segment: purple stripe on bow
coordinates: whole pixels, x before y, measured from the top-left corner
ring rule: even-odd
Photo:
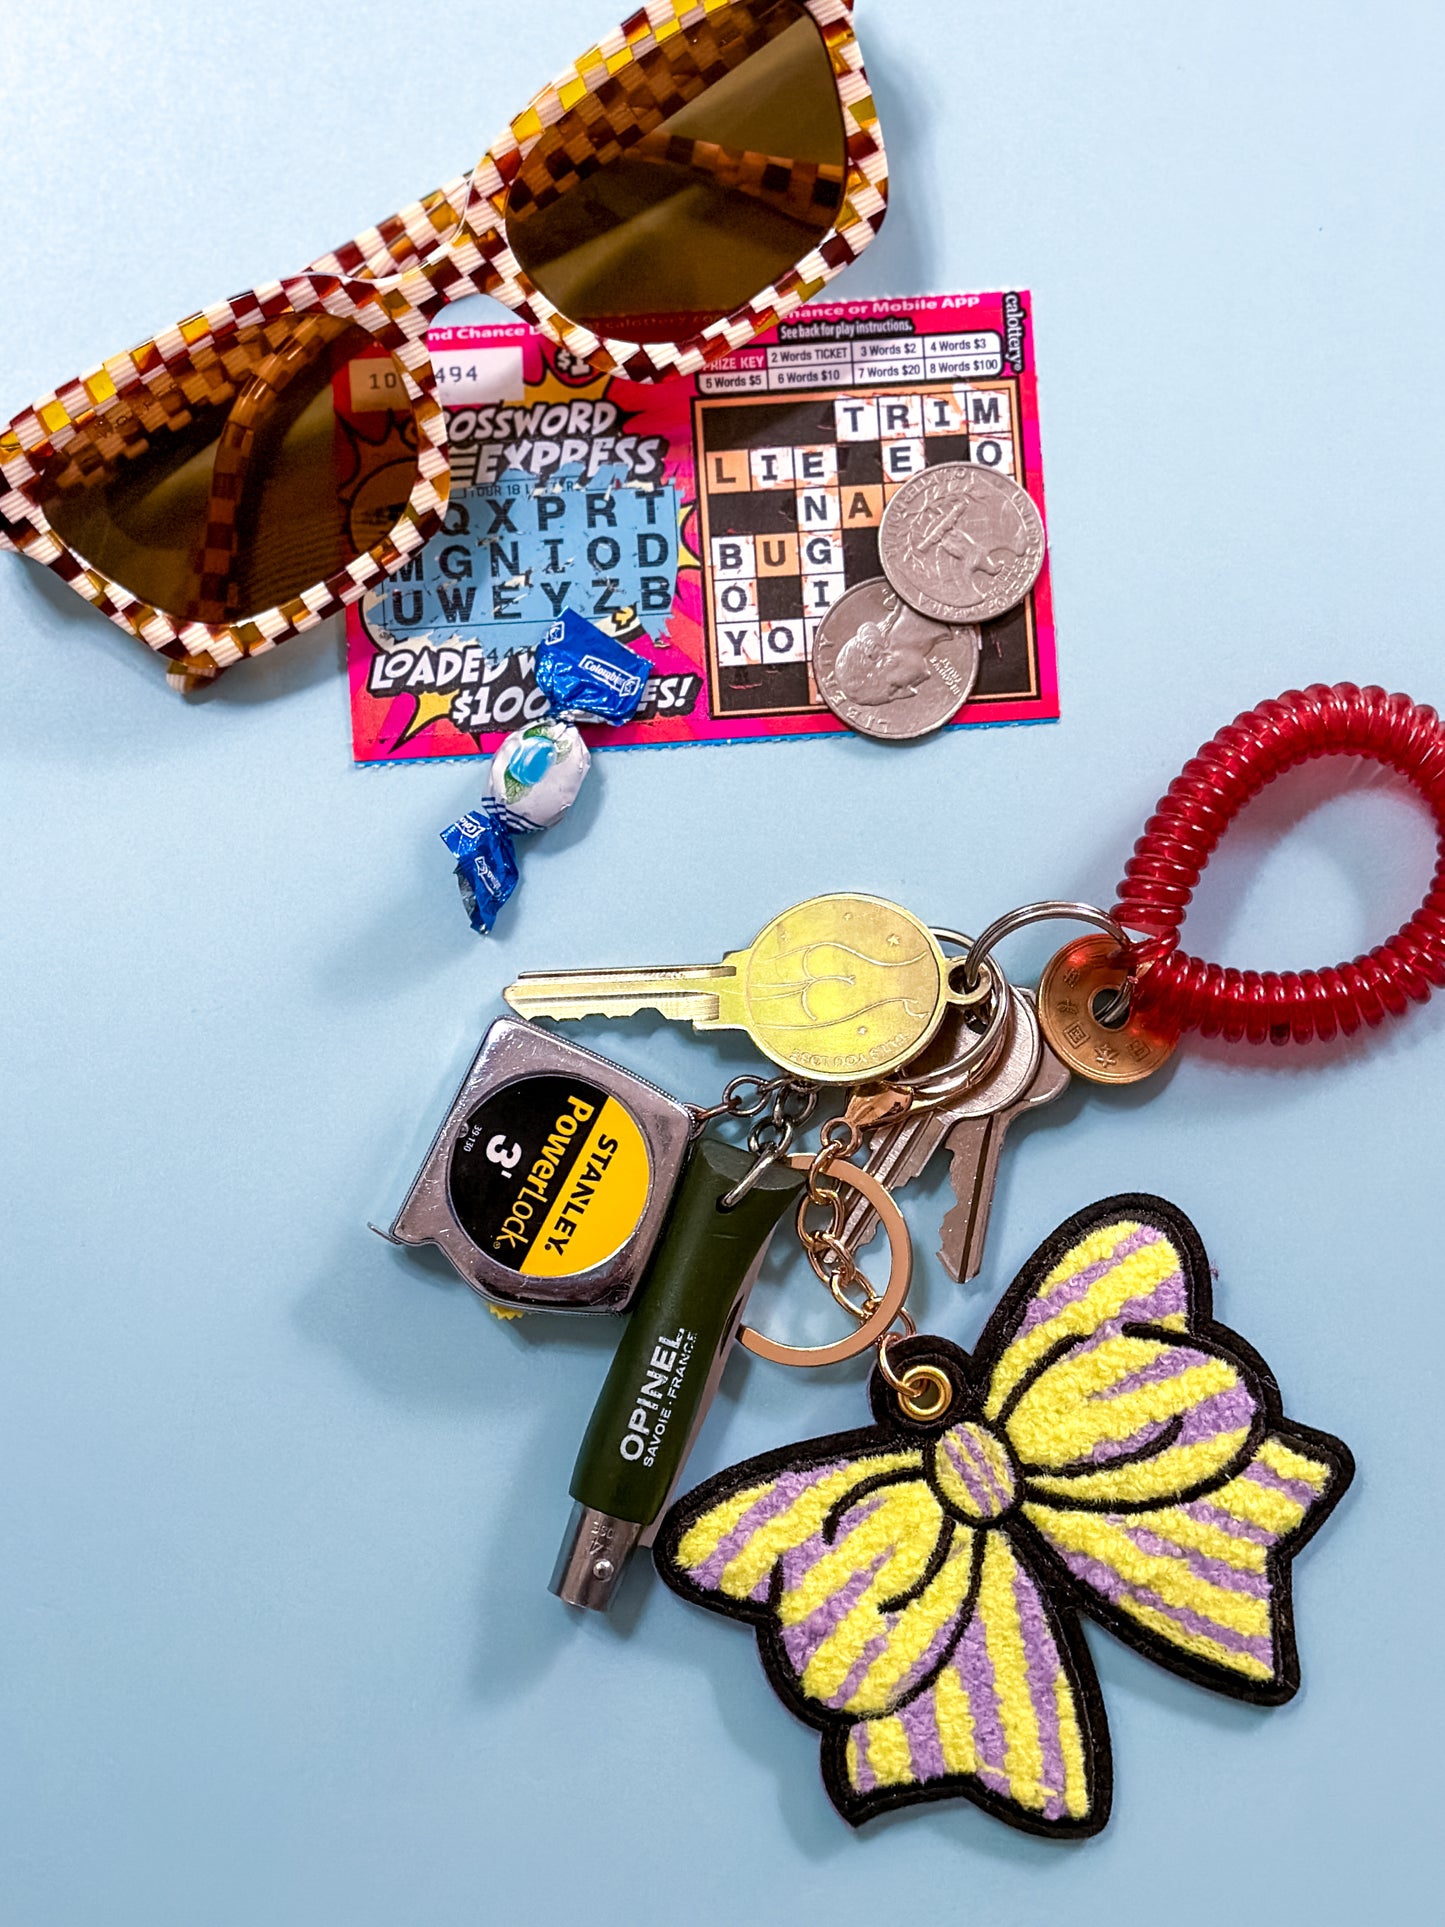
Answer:
[[[1198,1445],[1232,1432],[1247,1432],[1254,1421],[1257,1407],[1253,1393],[1244,1385],[1235,1385],[1205,1398],[1173,1419],[1152,1421],[1124,1439],[1100,1441],[1087,1454],[1065,1466],[1042,1470],[1039,1477],[1062,1476],[1091,1467],[1107,1472],[1116,1461],[1132,1457],[1135,1463],[1148,1464],[1147,1448],[1174,1426],[1178,1426],[1154,1457],[1165,1458],[1169,1453]]]
[[[783,1473],[742,1516],[701,1564],[691,1570],[691,1576],[697,1585],[710,1589],[718,1588],[727,1565],[745,1548],[758,1528],[783,1512],[820,1480],[839,1470],[841,1461],[802,1472]]]
[[[1120,1306],[1115,1313],[1087,1334],[1075,1336],[1061,1351],[1060,1358],[1073,1359],[1087,1355],[1117,1337],[1126,1324],[1156,1324],[1166,1317],[1182,1313],[1185,1309],[1182,1287],[1182,1274],[1176,1271],[1160,1281],[1159,1285]]]
[[[1184,1633],[1205,1638],[1229,1651],[1252,1657],[1273,1671],[1274,1659],[1272,1642],[1269,1637],[1245,1635],[1191,1609],[1172,1605],[1150,1588],[1130,1585],[1113,1569],[1100,1560],[1061,1549],[1061,1555],[1071,1571],[1108,1601],[1126,1610],[1132,1605],[1151,1611],[1169,1620]]]
[[[929,1691],[902,1707],[898,1715],[908,1742],[913,1776],[919,1781],[943,1777],[947,1769],[937,1725],[934,1695]]]
[[[846,1530],[842,1530],[831,1540],[827,1540],[820,1529],[798,1547],[788,1549],[782,1556],[782,1580],[784,1593],[795,1591],[817,1563],[834,1552],[885,1503],[890,1488],[868,1494],[845,1514]]]
[[[1030,1303],[1018,1329],[1018,1336],[1026,1333],[1055,1316],[1062,1307],[1083,1298],[1093,1286],[1135,1252],[1160,1241],[1162,1235],[1155,1227],[1144,1225],[1122,1238],[1107,1256],[1038,1295]],[[1149,1297],[1157,1296],[1160,1287],[1156,1287]]]
[[[896,1689],[895,1698],[900,1701],[916,1690],[920,1682],[927,1678],[939,1663],[943,1654],[958,1628],[958,1610],[948,1616],[932,1637],[927,1648],[910,1667]],[[968,1573],[964,1582],[965,1593],[971,1576],[976,1540],[971,1533],[969,1549],[960,1549],[956,1539],[955,1549],[934,1583],[939,1584],[961,1559],[968,1563]]]
[[[1186,1504],[1179,1508],[1187,1517],[1216,1528],[1234,1537],[1262,1547],[1272,1547],[1278,1535],[1266,1528],[1236,1516],[1207,1500],[1198,1500]]]
[[[1011,1476],[1007,1484],[1000,1475],[998,1468],[980,1443],[978,1454],[980,1467],[994,1497],[994,1512],[1001,1512],[1011,1504],[1015,1494]]]
[[[1149,1422],[1134,1433],[1123,1439],[1102,1441],[1091,1449],[1087,1457],[1087,1464],[1105,1466],[1120,1458],[1136,1454],[1140,1455],[1172,1424],[1172,1420],[1157,1420]]]
[[[1053,1684],[1061,1670],[1060,1657],[1045,1616],[1035,1582],[1021,1563],[1016,1563],[1013,1578],[1013,1598],[1023,1644],[1028,1687],[1039,1732],[1043,1763],[1041,1782],[1044,1795],[1044,1815],[1052,1820],[1064,1816],[1065,1771],[1059,1713]]]
[[[1318,1501],[1321,1495],[1320,1491],[1306,1481],[1289,1479],[1276,1472],[1256,1458],[1242,1475],[1261,1487],[1283,1494],[1305,1509]]]
[[[1268,1599],[1271,1587],[1263,1574],[1242,1570],[1222,1560],[1162,1537],[1143,1525],[1131,1524],[1122,1516],[1112,1520],[1146,1553],[1183,1561],[1197,1577],[1222,1589],[1244,1593],[1254,1597]]]
[[[1092,1351],[1099,1351],[1130,1324],[1156,1324],[1185,1312],[1185,1295],[1182,1272],[1169,1272],[1169,1276],[1136,1299],[1130,1299],[1090,1332],[1074,1334],[1037,1376],[1042,1378],[1066,1360],[1086,1359]],[[1090,1397],[1111,1397],[1107,1390],[1100,1393],[1090,1393]]]
[[[1099,1327],[1098,1337],[1114,1336],[1126,1325],[1132,1323],[1156,1323],[1168,1316],[1181,1314],[1185,1309],[1182,1274],[1176,1271],[1163,1278],[1156,1287],[1121,1306],[1114,1316]]]
[[[944,1435],[943,1445],[949,1461],[965,1488],[980,1517],[987,1518],[1002,1510],[1007,1501],[976,1439],[969,1434],[952,1431]]]
[[[1184,1413],[1174,1449],[1184,1449],[1236,1431],[1248,1431],[1255,1419],[1258,1401],[1247,1385],[1240,1383],[1207,1397]]]
[[[886,1650],[889,1643],[890,1633],[885,1631],[876,1635],[867,1642],[839,1688],[822,1703],[837,1711],[842,1711],[862,1683],[875,1661]]]
[[[1213,1356],[1182,1344],[1164,1344],[1159,1353],[1147,1364],[1121,1378],[1110,1386],[1094,1390],[1087,1395],[1090,1401],[1108,1401],[1123,1397],[1147,1386],[1166,1382],[1195,1367],[1206,1363]]]
[[[783,1644],[795,1671],[800,1675],[821,1646],[863,1597],[881,1567],[891,1555],[891,1549],[884,1549],[868,1565],[855,1570],[838,1590],[800,1621],[783,1629]]]
[[[987,1649],[982,1612],[975,1610],[956,1650],[952,1665],[968,1696],[973,1721],[978,1777],[993,1790],[1009,1797],[1011,1791],[1005,1768],[1007,1742],[1001,1725],[994,1670]]]

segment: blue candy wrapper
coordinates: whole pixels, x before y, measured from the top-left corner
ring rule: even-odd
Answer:
[[[468,814],[440,833],[446,846],[457,859],[456,874],[473,929],[479,934],[490,933],[498,911],[515,889],[519,877],[512,837],[495,805],[485,803],[478,812]]]
[[[534,674],[538,686],[546,696],[552,714],[566,722],[619,725],[631,719],[640,702],[652,667],[648,661],[569,609],[548,630],[536,652]]]
[[[558,821],[572,804],[591,763],[576,723],[617,725],[630,720],[641,700],[651,668],[650,662],[568,609],[550,628],[536,651],[535,678],[549,705],[550,715],[513,732],[499,747],[490,766],[490,798],[440,834],[457,861],[456,874],[473,927],[480,935],[491,931],[496,915],[519,882],[513,835],[543,829]]]

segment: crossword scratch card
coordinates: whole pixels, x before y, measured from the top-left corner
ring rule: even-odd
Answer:
[[[484,754],[546,706],[531,673],[535,650],[550,623],[568,606],[646,655],[655,667],[636,719],[588,738],[604,748],[838,733],[844,728],[820,700],[810,667],[818,622],[846,589],[879,574],[878,525],[892,493],[925,466],[967,460],[1002,469],[1024,486],[1044,513],[1031,297],[1013,292],[812,305],[733,355],[688,378],[638,385],[602,376],[521,324],[433,330],[429,340],[449,427],[453,489],[444,528],[409,565],[348,613],[347,641],[355,759],[364,763]],[[391,362],[381,354],[353,362],[336,377],[339,459],[354,539],[365,547],[395,521],[412,481],[415,433]],[[1059,714],[1049,564],[1022,605],[984,628],[979,678],[955,724],[1045,721]]]

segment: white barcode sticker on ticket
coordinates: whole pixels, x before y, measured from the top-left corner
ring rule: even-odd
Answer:
[[[469,407],[491,402],[522,401],[525,392],[523,347],[519,344],[465,350],[436,357],[434,361],[440,401],[445,408]]]
[[[522,346],[507,346],[466,349],[434,361],[442,407],[454,409],[504,401],[521,401],[525,388]],[[387,409],[406,409],[409,405],[399,370],[393,359],[368,356],[353,361],[348,368],[350,409],[354,414]]]

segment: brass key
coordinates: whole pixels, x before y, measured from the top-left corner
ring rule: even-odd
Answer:
[[[626,1017],[647,1009],[691,1022],[696,1029],[743,1029],[762,1052],[787,1072],[813,1081],[846,1084],[888,1075],[910,1061],[933,1037],[949,1004],[958,1000],[949,982],[950,964],[929,929],[908,912],[885,900],[858,894],[830,894],[813,898],[773,919],[750,946],[711,965],[525,973],[502,993],[513,1009],[526,1018]]]

